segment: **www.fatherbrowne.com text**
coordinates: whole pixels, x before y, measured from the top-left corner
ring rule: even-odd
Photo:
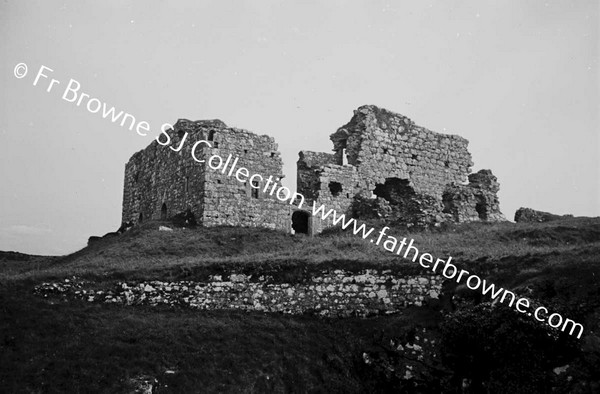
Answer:
[[[570,319],[564,318],[558,313],[548,315],[549,311],[545,306],[533,306],[529,298],[518,298],[515,293],[490,283],[476,275],[458,267],[451,263],[453,257],[449,256],[446,260],[436,258],[428,253],[420,253],[414,243],[414,239],[403,238],[399,239],[386,233],[390,228],[386,226],[377,233],[373,227],[368,229],[365,223],[361,224],[353,218],[347,218],[345,214],[338,214],[334,209],[328,209],[323,205],[318,206],[314,201],[311,214],[323,220],[330,220],[334,225],[338,225],[345,230],[350,228],[354,234],[378,246],[382,246],[386,251],[418,263],[424,268],[430,270],[434,273],[441,273],[446,278],[466,285],[470,290],[479,290],[484,296],[488,296],[495,302],[503,303],[515,308],[517,312],[533,316],[537,321],[544,322],[553,328],[563,331],[569,330],[569,335],[576,335],[579,339],[583,332],[583,326]],[[271,176],[266,178],[259,174],[251,174],[250,170],[242,166],[237,167],[240,159],[229,154],[225,160],[217,154],[212,154],[207,162],[209,168],[236,178],[241,184],[250,180],[250,185],[254,188],[262,188],[264,193],[274,196],[279,200],[295,206],[301,210],[306,202],[304,196],[297,192],[292,193],[287,187],[278,184],[279,179]],[[192,148],[191,153],[194,160],[200,163],[204,163],[205,159],[197,159],[196,148],[202,145],[212,148],[210,141],[201,140],[196,142]],[[162,142],[160,135],[157,139],[161,145],[167,145],[171,142],[167,132],[162,131],[168,139]],[[181,143],[178,148],[172,150],[181,150]],[[375,231],[376,237],[370,238]]]

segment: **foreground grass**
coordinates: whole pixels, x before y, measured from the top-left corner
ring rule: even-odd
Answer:
[[[331,231],[315,238],[295,237],[274,231],[241,228],[177,229],[172,232],[158,231],[159,222],[149,222],[118,237],[104,239],[69,256],[54,258],[34,257],[0,261],[0,392],[132,392],[135,378],[158,379],[157,392],[380,392],[403,387],[383,363],[378,374],[364,364],[363,353],[371,351],[402,366],[403,362],[388,344],[401,333],[424,327],[435,337],[445,317],[436,310],[425,308],[411,309],[402,314],[368,319],[327,320],[308,316],[299,317],[231,311],[194,311],[171,308],[130,307],[38,298],[32,294],[33,287],[43,281],[60,280],[74,275],[99,283],[120,280],[202,280],[209,274],[238,271],[278,273],[288,283],[317,270],[341,267],[350,270],[377,268],[419,271],[418,264],[405,260],[348,233]],[[419,250],[444,258],[452,255],[456,264],[521,294],[532,295],[547,306],[583,324],[586,330],[583,340],[569,343],[568,351],[547,359],[548,369],[540,368],[536,381],[549,381],[554,367],[571,364],[572,381],[564,380],[559,392],[591,392],[600,387],[600,284],[600,219],[576,218],[540,224],[471,224],[421,232],[395,228],[388,231],[392,236],[413,238]],[[512,392],[531,377],[514,369],[495,379],[494,360],[515,352],[505,342],[493,343],[500,331],[509,342],[521,337],[519,358],[534,361],[540,358],[540,348],[526,348],[539,335],[531,331],[522,336],[524,326],[507,324],[503,318],[486,325],[499,331],[481,331],[487,317],[471,313],[469,325],[463,325],[464,318],[456,320],[455,341],[466,344],[441,358],[465,360],[490,368],[475,378],[500,381],[512,375]],[[459,392],[463,380],[472,370],[435,370],[455,385],[443,392]],[[473,335],[479,335],[482,349],[474,347]]]
[[[224,311],[204,312],[163,308],[119,307],[78,302],[58,303],[30,296],[28,289],[11,286],[0,289],[0,305],[3,318],[0,323],[0,387],[2,392],[45,392],[49,393],[126,392],[132,389],[131,379],[142,376],[156,378],[159,383],[154,392],[363,392],[368,389],[368,379],[364,379],[362,351],[372,345],[374,332],[397,332],[403,327],[417,323],[430,327],[435,318],[416,314],[373,319],[325,320],[312,317],[285,317],[281,315]]]

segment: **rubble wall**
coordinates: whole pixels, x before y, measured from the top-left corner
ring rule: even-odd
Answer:
[[[256,276],[232,273],[228,275],[211,275],[207,281],[187,281],[169,282],[155,281],[132,283],[117,283],[112,287],[99,288],[73,278],[57,283],[44,283],[36,287],[35,293],[45,297],[61,296],[78,298],[91,302],[111,303],[130,305],[167,305],[207,310],[231,309],[262,312],[273,312],[297,315],[310,314],[336,318],[396,313],[410,306],[421,306],[426,303],[439,302],[442,291],[443,278],[436,275],[421,275],[394,273],[390,271],[367,270],[355,273],[337,269],[323,272],[299,282],[278,282],[268,275]]]
[[[363,202],[370,206],[389,206],[390,215],[386,219],[425,226],[446,221],[505,220],[500,211],[497,195],[499,184],[489,170],[470,175],[472,163],[467,140],[457,135],[440,134],[419,126],[405,116],[370,105],[358,108],[350,121],[332,134],[334,165],[329,161],[323,164],[313,158],[318,157],[313,151],[309,156],[302,151],[298,163],[298,189],[306,191],[318,205],[322,204],[335,209],[339,213],[352,214],[357,203]],[[328,192],[330,182],[339,182],[344,192],[334,195]],[[312,225],[316,230],[331,226],[331,220]],[[368,200],[374,199],[386,200],[374,204]]]
[[[453,182],[460,183],[466,182],[473,162],[467,149],[468,141],[460,136],[440,134],[416,125],[407,117],[373,106],[364,106],[356,110],[352,120],[331,136],[336,151],[346,148],[349,164],[357,166],[361,177],[366,180],[370,192],[374,189],[376,184],[383,184],[386,178],[397,178],[409,180],[415,192],[436,196],[440,199],[446,185]]]

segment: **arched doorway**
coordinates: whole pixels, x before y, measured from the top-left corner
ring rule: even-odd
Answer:
[[[296,234],[309,234],[309,213],[304,211],[299,210],[292,213],[292,228]]]
[[[167,207],[166,203],[163,203],[161,209],[161,220],[166,220],[167,218]]]

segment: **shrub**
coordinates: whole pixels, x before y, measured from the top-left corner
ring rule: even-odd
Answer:
[[[441,326],[443,364],[453,372],[447,384],[459,393],[464,382],[469,388],[469,392],[517,393],[550,392],[552,383],[552,368],[566,364],[569,358],[573,357],[575,348],[573,340],[564,336],[559,336],[549,328],[504,306],[494,307],[487,303],[462,309],[450,315]]]

